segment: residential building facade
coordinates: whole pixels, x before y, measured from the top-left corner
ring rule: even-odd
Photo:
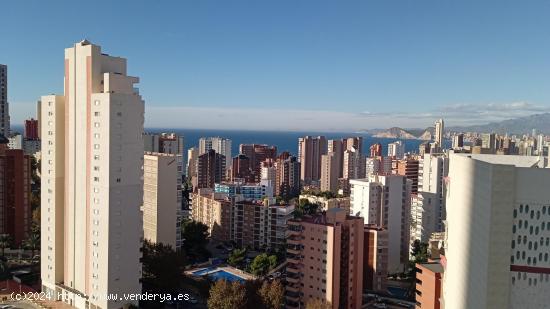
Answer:
[[[126,59],[107,55],[101,52],[101,48],[84,40],[65,50],[65,95],[42,96],[41,119],[42,153],[41,176],[41,273],[42,291],[62,300],[75,308],[120,308],[125,305],[138,305],[136,300],[108,299],[102,295],[116,294],[121,295],[141,292],[141,238],[143,234],[142,216],[140,210],[143,199],[143,139],[144,103],[135,86],[139,78],[126,76]]]
[[[345,210],[333,207],[324,213],[311,217],[307,216],[301,219],[288,220],[287,257],[287,263],[286,308],[304,308],[309,301],[317,299],[329,302],[334,309],[341,308],[361,308],[362,304],[363,282],[363,247],[364,243],[363,218],[348,216]]]
[[[153,243],[162,243],[176,249],[181,248],[181,234],[180,226],[182,219],[182,156],[173,154],[145,152],[144,157],[144,174],[143,219],[144,238]]]

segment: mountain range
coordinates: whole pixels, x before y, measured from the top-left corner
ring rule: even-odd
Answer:
[[[539,133],[550,134],[550,113],[543,113],[512,119],[505,120],[498,122],[493,122],[483,125],[461,126],[448,127],[444,129],[449,132],[467,132],[509,134],[530,134],[534,128]],[[388,129],[375,129],[363,131],[375,137],[386,138],[410,139],[431,140],[434,134],[434,128],[430,127],[423,129],[405,129],[397,127],[393,127]]]

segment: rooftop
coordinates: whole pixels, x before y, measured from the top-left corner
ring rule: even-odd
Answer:
[[[416,264],[419,265],[435,273],[442,273],[444,272],[444,268],[443,267],[440,263],[436,262],[431,262],[433,263],[420,263]]]
[[[476,160],[486,162],[491,164],[512,165],[518,167],[524,167],[528,168],[537,167],[542,167],[541,157],[535,156],[506,155],[482,154],[472,154],[461,153],[453,155],[467,157]]]

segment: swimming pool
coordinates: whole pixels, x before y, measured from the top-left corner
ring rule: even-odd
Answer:
[[[210,268],[205,268],[191,273],[196,276],[201,276],[209,272],[215,271],[216,267],[208,267]]]
[[[243,278],[226,271],[222,270],[219,270],[206,275],[210,278],[215,281],[221,280],[224,279],[224,280],[232,282],[237,281],[242,282],[247,281]]]
[[[208,268],[207,268],[192,272],[193,275],[201,277],[202,276],[206,276],[211,279],[215,281],[221,280],[223,279],[231,282],[236,281],[242,282],[246,281],[246,279],[230,272],[224,270],[217,267],[210,267]]]

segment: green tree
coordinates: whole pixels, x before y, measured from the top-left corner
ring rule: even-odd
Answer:
[[[182,251],[175,251],[171,246],[160,243],[152,243],[147,240],[145,240],[143,244],[143,257],[142,262],[143,268],[142,281],[144,284],[144,289],[152,292],[165,293],[175,292],[179,286],[182,279],[182,274],[185,264],[185,256]]]
[[[267,309],[277,309],[282,308],[284,304],[285,290],[283,285],[280,280],[274,280],[271,282],[264,281],[258,293],[260,295],[262,302]]]
[[[10,248],[12,244],[12,239],[10,235],[8,234],[0,234],[0,247],[2,250],[2,256],[5,256],[5,250],[6,248]]]
[[[411,254],[415,263],[423,263],[427,261],[428,259],[428,244],[426,243],[422,243],[418,240],[414,240]]]
[[[210,252],[206,249],[209,239],[208,226],[200,222],[192,220],[187,220],[183,222],[182,227],[183,250],[184,250],[191,261],[194,262],[200,261],[210,258]]]
[[[232,251],[228,259],[228,264],[234,267],[236,267],[241,266],[244,261],[246,257],[247,250],[245,248],[239,249],[237,248]]]
[[[277,263],[277,256],[273,255],[269,256],[265,253],[264,253],[255,257],[250,266],[250,269],[253,274],[258,276],[262,276],[275,267],[276,267]]]
[[[294,214],[295,218],[300,218],[304,216],[305,215],[311,215],[315,214],[319,211],[320,207],[321,206],[317,203],[312,203],[307,199],[300,199],[297,206],[295,207]]]
[[[247,302],[246,299],[246,290],[243,285],[236,281],[231,283],[225,280],[218,280],[212,287],[210,290],[210,295],[208,299],[207,304],[209,309],[225,309],[244,308]]]
[[[23,243],[24,248],[28,250],[31,250],[31,258],[33,258],[35,254],[36,250],[40,248],[40,235],[37,233],[31,233],[30,235]]]

